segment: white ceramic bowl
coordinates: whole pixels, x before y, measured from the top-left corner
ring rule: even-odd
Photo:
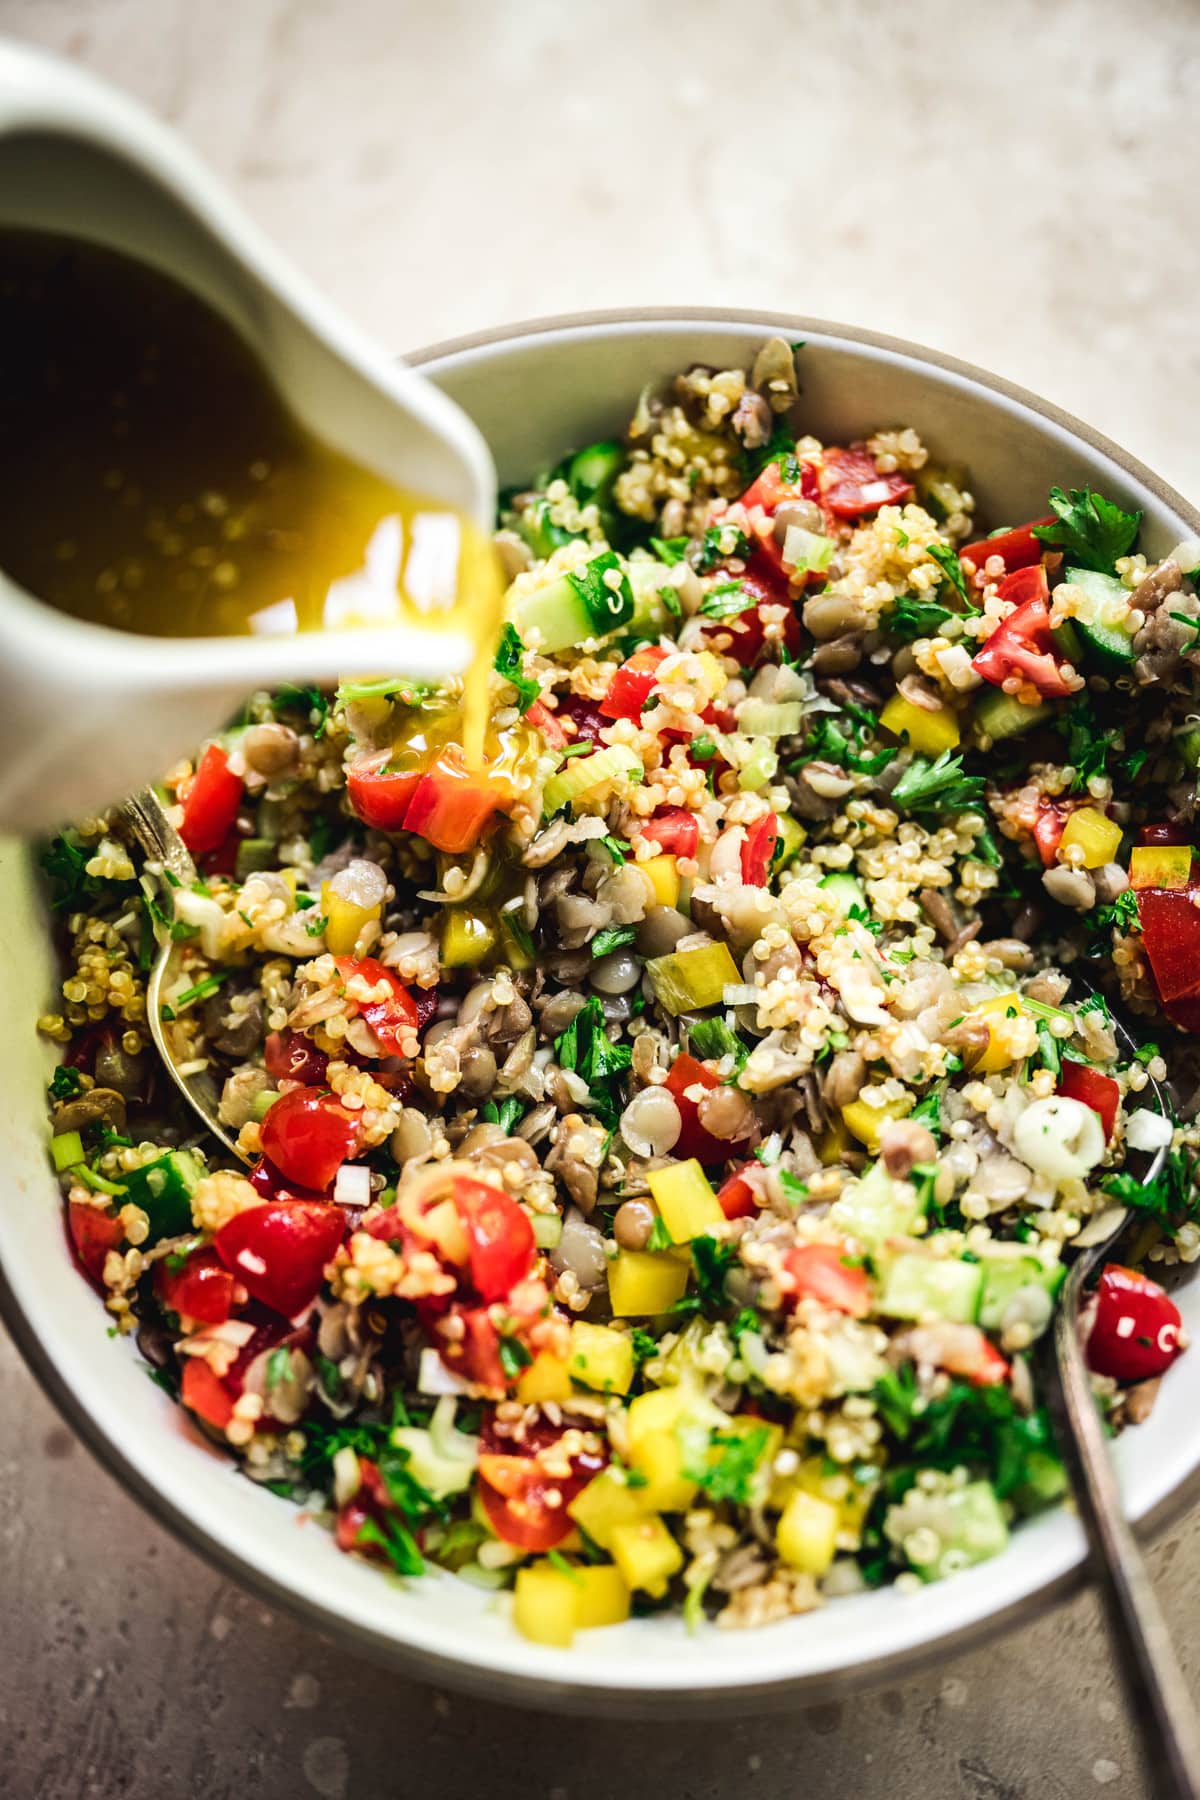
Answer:
[[[544,1704],[632,1713],[751,1708],[897,1675],[1026,1611],[1079,1574],[1085,1548],[1077,1520],[1062,1510],[1021,1527],[1005,1555],[914,1596],[887,1591],[859,1596],[756,1632],[687,1631],[676,1617],[644,1620],[583,1636],[565,1653],[520,1639],[495,1600],[444,1574],[402,1586],[337,1551],[330,1537],[270,1494],[251,1485],[192,1431],[183,1414],[147,1378],[132,1343],[106,1338],[106,1316],[68,1257],[56,1185],[47,1168],[43,1087],[50,1061],[33,1029],[55,986],[41,900],[28,851],[10,842],[0,847],[0,978],[8,997],[0,1056],[0,1139],[5,1147],[3,1202],[0,1206],[0,1304],[11,1330],[48,1393],[101,1459],[158,1517],[232,1574],[325,1627],[436,1681]],[[966,463],[986,522],[1012,522],[1041,513],[1049,485],[1091,485],[1145,512],[1143,544],[1153,556],[1200,532],[1200,515],[1136,462],[1077,422],[1007,384],[916,347],[821,323],[742,314],[664,313],[541,322],[436,348],[418,360],[476,419],[493,448],[503,484],[527,480],[566,448],[621,430],[644,383],[693,362],[745,366],[768,330],[807,341],[801,364],[804,427],[842,440],[883,424],[913,424],[939,457]],[[1200,1460],[1198,1351],[1171,1373],[1149,1423],[1121,1438],[1115,1450],[1130,1511],[1143,1522],[1176,1503]],[[1200,1283],[1178,1296],[1191,1335],[1200,1338]]]

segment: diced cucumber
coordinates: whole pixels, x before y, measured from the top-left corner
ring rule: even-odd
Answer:
[[[1200,769],[1200,727],[1193,726],[1178,734],[1174,740],[1176,749],[1187,767]]]
[[[551,654],[571,646],[580,644],[594,636],[590,614],[572,583],[563,575],[522,597],[516,612],[514,621],[521,636],[527,643],[536,642],[540,649]]]
[[[853,909],[859,909],[865,913],[869,913],[865,893],[856,878],[844,872],[835,872],[824,877],[819,884],[834,905],[841,917],[847,917]]]
[[[896,1257],[887,1269],[877,1309],[886,1316],[914,1320],[933,1318],[965,1323],[975,1321],[983,1278],[981,1265],[952,1258],[941,1258],[921,1252],[906,1252]]]
[[[193,1193],[206,1172],[199,1158],[188,1150],[172,1150],[122,1177],[126,1188],[126,1203],[132,1203],[146,1212],[150,1223],[149,1243],[190,1232],[193,1228],[190,1200]]]
[[[1083,659],[1086,647],[1081,632],[1081,623],[1078,619],[1072,618],[1065,620],[1052,628],[1051,637],[1057,649],[1073,664],[1077,666]]]
[[[873,1249],[891,1238],[911,1235],[914,1225],[925,1210],[917,1188],[894,1182],[881,1162],[877,1162],[859,1179],[848,1184],[830,1210],[830,1218],[837,1227]]]
[[[626,451],[619,441],[601,441],[585,447],[570,458],[566,473],[567,482],[576,498],[583,504],[595,499],[600,503],[607,498],[626,460]]]
[[[772,866],[775,871],[781,870],[793,862],[805,843],[807,834],[803,826],[789,814],[777,815],[779,836],[775,853],[772,860]]]
[[[633,557],[628,563],[627,572],[634,603],[630,626],[632,632],[653,637],[678,622],[679,603],[676,599],[674,613],[662,598],[664,588],[674,595],[675,589],[669,566],[663,562],[643,557]]]
[[[235,869],[236,878],[243,882],[250,874],[271,869],[277,860],[277,846],[272,840],[264,837],[252,837],[239,840],[236,850]]]
[[[1133,662],[1135,655],[1132,636],[1122,623],[1129,613],[1129,592],[1119,580],[1096,571],[1070,568],[1065,571],[1064,581],[1085,591],[1095,604],[1096,611],[1091,620],[1076,616],[1065,625],[1054,629],[1054,639],[1074,661],[1087,652],[1112,664],[1127,665]],[[1072,629],[1079,648],[1073,652],[1060,638],[1060,633]]]
[[[1005,693],[1002,689],[994,687],[979,695],[974,708],[974,720],[978,730],[994,741],[1018,736],[1049,720],[1053,715],[1053,708],[1047,703],[1029,705]]]
[[[1065,1267],[1060,1263],[1048,1268],[1036,1257],[1026,1254],[1010,1256],[988,1253],[981,1266],[983,1273],[977,1322],[987,1330],[1000,1330],[1005,1314],[1018,1296],[1030,1289],[1046,1293],[1052,1302],[1065,1276]],[[995,1247],[1001,1251],[1017,1247],[1004,1245]]]
[[[546,559],[557,549],[577,535],[554,523],[549,516],[549,504],[544,498],[523,509],[516,521],[516,529],[537,558]]]
[[[897,1507],[890,1508],[885,1520],[885,1532],[898,1540],[911,1567],[926,1581],[938,1580],[997,1555],[1007,1547],[1010,1534],[1002,1507],[990,1482],[979,1480],[957,1487],[947,1487],[929,1495],[914,1491]]]

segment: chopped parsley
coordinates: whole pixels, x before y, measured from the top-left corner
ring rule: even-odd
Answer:
[[[493,664],[496,673],[516,689],[518,713],[523,716],[538,698],[540,687],[538,682],[524,675],[525,647],[514,625],[510,621],[505,623]]]
[[[630,1067],[632,1052],[630,1045],[611,1042],[600,1000],[593,995],[560,1037],[555,1040],[555,1053],[561,1069],[579,1074],[588,1086],[591,1112],[607,1126],[615,1126],[618,1110],[619,1096],[614,1089],[622,1073]]]
[[[265,1378],[265,1386],[268,1394],[282,1383],[292,1378],[293,1371],[292,1353],[290,1348],[282,1345],[271,1351],[268,1357]]]
[[[1058,1496],[1064,1484],[1048,1416],[1043,1408],[1023,1415],[1006,1384],[977,1387],[956,1379],[944,1393],[928,1401],[921,1395],[911,1364],[883,1376],[873,1391],[878,1413],[890,1434],[903,1446],[904,1457],[915,1466],[948,1470],[963,1465],[984,1471],[1000,1499],[1012,1498],[1020,1510],[1033,1510]]]
[[[749,1055],[749,1049],[740,1036],[719,1017],[698,1019],[689,1029],[690,1052],[701,1061],[718,1060],[731,1055],[735,1060],[736,1071],[740,1072]]]
[[[97,900],[131,886],[131,882],[117,882],[89,875],[86,866],[93,853],[81,845],[76,833],[66,832],[52,838],[40,857],[40,865],[50,885],[52,907],[56,910],[74,911],[85,909]]]
[[[787,1171],[781,1170],[777,1175],[783,1197],[793,1206],[798,1206],[808,1199],[809,1187],[796,1176]]]
[[[624,865],[627,855],[631,853],[631,846],[628,842],[611,835],[606,835],[598,840],[600,845],[604,848],[614,863],[620,866]]]
[[[746,558],[750,554],[751,546],[747,537],[739,528],[721,524],[705,529],[696,566],[700,574],[709,574],[720,561],[728,557]],[[723,540],[732,531],[734,540],[733,548],[729,550],[723,549]]]
[[[965,775],[961,754],[956,755],[946,750],[933,761],[925,757],[915,757],[891,792],[890,799],[897,808],[913,812],[953,813],[969,809],[978,805],[983,793],[984,781],[982,777]]]
[[[689,541],[686,536],[679,536],[668,539],[653,537],[649,538],[649,546],[659,561],[668,566],[674,566],[682,561]]]
[[[692,759],[697,762],[704,763],[713,760],[717,754],[717,746],[713,739],[706,734],[702,734],[692,741],[690,752]]]
[[[56,1100],[66,1100],[79,1094],[82,1089],[82,1080],[78,1070],[65,1064],[56,1068],[48,1086],[49,1096]]]
[[[1103,1178],[1100,1184],[1103,1191],[1124,1206],[1150,1214],[1171,1234],[1183,1224],[1200,1219],[1200,1160],[1193,1151],[1167,1148],[1160,1169],[1151,1181],[1124,1171],[1115,1172]]]
[[[1136,892],[1130,888],[1125,890],[1111,903],[1096,908],[1086,915],[1086,921],[1090,932],[1099,933],[1112,929],[1126,935],[1140,929]]]
[[[591,954],[595,958],[603,957],[634,942],[636,935],[635,928],[631,925],[608,926],[596,933],[590,943]]]
[[[320,739],[326,729],[331,705],[330,698],[314,685],[301,686],[285,683],[275,691],[276,704],[295,707],[304,713],[313,731],[314,738]]]
[[[1136,542],[1142,516],[1141,511],[1130,513],[1089,488],[1066,492],[1057,486],[1050,489],[1049,502],[1057,518],[1055,524],[1034,527],[1034,535],[1042,542],[1064,552],[1072,565],[1114,575],[1117,559],[1128,554]]]
[[[923,598],[910,594],[901,594],[880,622],[891,636],[905,643],[936,635],[943,623],[953,615],[950,610],[937,601]]]
[[[636,1368],[658,1355],[659,1346],[652,1334],[639,1327],[634,1327],[630,1335]]]
[[[713,1236],[702,1235],[693,1239],[690,1246],[697,1290],[695,1294],[686,1296],[671,1309],[674,1314],[719,1313],[726,1307],[725,1281],[730,1269],[737,1260],[737,1248],[734,1244],[718,1242]]]
[[[710,1435],[706,1456],[693,1465],[685,1465],[685,1477],[695,1481],[712,1501],[748,1505],[754,1497],[754,1476],[770,1442],[770,1428],[764,1425],[738,1432],[717,1430]]]
[[[898,753],[894,746],[872,754],[866,753],[866,747],[877,726],[876,716],[863,708],[853,707],[838,715],[821,714],[806,744],[800,766],[814,759],[829,761],[851,772],[876,775],[889,765]]]
[[[232,974],[232,970],[227,969],[213,972],[177,996],[169,1007],[163,1006],[161,1010],[163,1018],[175,1018],[182,1012],[198,1001],[212,996]]]
[[[480,1108],[480,1119],[485,1122],[498,1124],[506,1134],[510,1135],[516,1125],[524,1115],[526,1110],[525,1104],[518,1096],[510,1095],[497,1101],[489,1100]]]
[[[927,548],[931,558],[938,564],[970,614],[977,616],[978,610],[972,604],[958,554],[954,549],[947,545],[931,544]]]
[[[726,581],[718,584],[706,592],[698,611],[707,618],[720,619],[737,616],[746,611],[753,603],[752,598],[747,595],[744,585],[739,581]]]
[[[646,1250],[653,1252],[665,1250],[673,1246],[674,1240],[665,1222],[660,1215],[656,1215],[653,1221],[645,1245]]]
[[[1108,755],[1121,734],[1118,729],[1103,730],[1090,697],[1085,691],[1073,697],[1066,708],[1056,717],[1055,724],[1066,736],[1067,760],[1075,771],[1071,786],[1074,792],[1083,791],[1092,777],[1105,774]]]
[[[501,1336],[498,1340],[498,1355],[501,1367],[507,1379],[514,1380],[524,1368],[529,1366],[533,1360],[531,1352],[519,1339],[509,1336]]]

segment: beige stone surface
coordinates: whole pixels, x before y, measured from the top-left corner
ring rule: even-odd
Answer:
[[[1111,434],[1194,497],[1200,493],[1196,313],[1200,252],[1200,9],[1186,0],[826,1],[596,0],[0,0],[0,28],[59,50],[137,92],[207,156],[300,264],[396,350],[535,313],[645,303],[778,308],[876,327],[940,347],[1032,386]],[[1085,1598],[982,1651],[868,1697],[774,1721],[690,1728],[567,1724],[441,1696],[372,1667],[232,1589],[147,1521],[56,1422],[9,1345],[0,1346],[0,1790],[18,1800],[225,1800],[225,1796],[584,1800],[619,1795],[1005,1800],[1150,1799],[1124,1724],[1095,1607]],[[1189,1674],[1197,1675],[1200,1536],[1191,1522],[1160,1543],[1153,1561]]]

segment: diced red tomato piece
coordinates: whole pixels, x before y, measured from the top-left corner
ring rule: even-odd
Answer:
[[[665,1086],[675,1099],[682,1121],[681,1135],[672,1151],[673,1155],[682,1160],[694,1158],[706,1166],[722,1162],[737,1154],[740,1147],[747,1142],[748,1133],[736,1140],[720,1139],[706,1129],[700,1121],[698,1100],[690,1097],[685,1090],[699,1086],[710,1091],[721,1085],[720,1077],[690,1054],[681,1052],[672,1064]]]
[[[1000,687],[1008,677],[1019,676],[1031,683],[1044,698],[1065,697],[1073,691],[1063,673],[1063,661],[1051,638],[1047,580],[1043,566],[1022,569],[1004,578],[997,591],[1000,598],[1017,602],[1016,610],[998,625],[971,662],[975,672],[991,683]]]
[[[86,1273],[98,1287],[102,1284],[104,1265],[109,1251],[117,1248],[124,1241],[124,1228],[118,1218],[110,1217],[106,1211],[82,1202],[71,1202],[68,1207],[67,1219],[69,1232],[78,1260]]]
[[[1058,849],[1071,811],[1075,810],[1075,804],[1041,798],[1038,803],[1033,833],[1043,866],[1049,868],[1055,864]]]
[[[284,1201],[307,1200],[324,1201],[328,1198],[323,1191],[310,1188],[289,1180],[264,1157],[260,1157],[250,1170],[247,1176],[249,1183],[264,1199]]]
[[[1047,526],[1056,522],[1054,516],[1050,515],[1033,521],[988,539],[976,541],[963,547],[959,554],[961,559],[969,559],[977,570],[982,570],[988,558],[998,556],[1003,561],[1006,573],[1040,563],[1046,547],[1034,534],[1034,528]]]
[[[421,779],[420,771],[392,771],[387,766],[390,753],[384,752],[358,759],[350,768],[347,775],[347,791],[353,811],[369,827],[388,832],[398,832],[403,828],[409,805]]]
[[[527,1551],[545,1552],[564,1540],[574,1527],[566,1507],[607,1463],[607,1452],[588,1452],[571,1458],[569,1476],[549,1475],[538,1454],[552,1448],[563,1433],[545,1421],[527,1427],[519,1453],[514,1454],[514,1440],[497,1436],[490,1420],[485,1421],[479,1463],[479,1497],[494,1532],[505,1542]]]
[[[223,1263],[256,1299],[291,1320],[317,1296],[325,1268],[345,1236],[347,1218],[341,1207],[327,1202],[298,1201],[287,1203],[265,1203],[238,1213],[215,1234],[214,1245]]]
[[[155,1265],[155,1291],[164,1306],[177,1313],[205,1324],[219,1324],[228,1319],[233,1309],[234,1277],[210,1245],[191,1251],[179,1269],[172,1269],[170,1258]]]
[[[1107,1264],[1098,1284],[1096,1312],[1086,1348],[1087,1365],[1095,1372],[1123,1383],[1142,1381],[1164,1373],[1180,1353],[1181,1314],[1162,1286],[1140,1273],[1117,1264]]]
[[[470,1245],[471,1282],[484,1300],[490,1303],[506,1298],[514,1286],[531,1272],[536,1247],[530,1219],[514,1199],[489,1183],[458,1175],[454,1183],[454,1201]]]
[[[912,482],[900,471],[880,472],[869,452],[835,448],[825,450],[818,478],[823,503],[836,517],[851,520],[879,510],[882,506],[899,504],[910,499],[914,491]]]
[[[741,870],[743,882],[748,885],[762,887],[767,885],[770,868],[779,836],[779,822],[775,812],[769,812],[750,827],[741,851]]]
[[[470,1308],[456,1306],[451,1311],[463,1321],[463,1337],[457,1340],[439,1340],[439,1351],[447,1366],[470,1381],[493,1391],[506,1389],[512,1383],[499,1358],[499,1335],[486,1306]]]
[[[999,1384],[1008,1380],[1011,1372],[1011,1364],[981,1331],[981,1342],[979,1359],[974,1369],[968,1373],[968,1378],[976,1385],[982,1386]]]
[[[745,611],[717,621],[705,621],[705,637],[717,639],[727,638],[732,641],[721,651],[734,657],[742,668],[752,668],[763,655],[767,647],[767,620],[763,617],[762,608],[767,606],[784,608],[780,634],[770,640],[775,655],[780,645],[792,657],[799,657],[803,644],[803,636],[794,601],[783,586],[766,578],[757,570],[748,570],[739,579],[750,603]]]
[[[354,1117],[340,1106],[333,1096],[296,1088],[273,1102],[260,1127],[264,1155],[286,1177],[316,1191],[328,1189],[342,1163],[353,1154],[358,1142],[358,1124]]]
[[[798,462],[798,473],[794,479],[785,479],[780,459],[776,459],[766,465],[740,498],[742,506],[748,511],[761,507],[768,515],[772,515],[781,501],[802,499],[817,500],[819,494],[816,470],[810,461]]]
[[[1120,1087],[1116,1080],[1085,1064],[1069,1059],[1063,1059],[1057,1089],[1062,1095],[1076,1100],[1092,1109],[1099,1116],[1104,1129],[1106,1140],[1111,1141],[1120,1102]]]
[[[410,1041],[418,1027],[419,1015],[413,999],[396,974],[374,958],[368,957],[356,960],[349,957],[337,957],[336,966],[344,981],[362,980],[375,990],[382,986],[391,990],[387,999],[366,1001],[354,1000],[354,1005],[379,1042],[383,1054],[404,1056],[404,1043]]]
[[[264,1063],[268,1074],[276,1081],[284,1079],[310,1086],[321,1086],[325,1083],[328,1060],[327,1054],[320,1050],[305,1034],[288,1031],[268,1033],[264,1046]]]
[[[195,773],[182,791],[183,817],[178,831],[194,857],[217,850],[233,827],[241,802],[243,791],[243,779],[230,770],[228,754],[219,744],[207,745]]]
[[[525,715],[526,723],[541,733],[552,747],[559,748],[565,747],[569,740],[561,725],[557,716],[539,699],[529,707]]]
[[[202,1356],[188,1356],[183,1361],[181,1384],[181,1396],[183,1405],[218,1430],[223,1431],[233,1417],[234,1398]]]
[[[363,1529],[371,1516],[368,1507],[356,1496],[338,1510],[334,1536],[339,1549],[347,1553],[356,1550],[365,1555],[379,1548],[369,1542],[360,1545],[359,1540]]]
[[[1172,1002],[1183,996],[1200,992],[1200,910],[1187,890],[1144,889],[1137,892],[1136,901],[1144,946],[1160,997],[1165,1002]]]
[[[682,807],[661,808],[641,826],[641,835],[658,844],[661,853],[690,859],[695,856],[699,839],[699,824],[695,814]]]
[[[850,1253],[844,1245],[820,1243],[796,1246],[784,1257],[784,1274],[780,1283],[787,1286],[795,1299],[813,1299],[825,1307],[857,1317],[865,1317],[871,1308],[871,1282],[864,1268],[849,1259]]]
[[[460,854],[476,846],[498,812],[511,810],[512,798],[483,772],[470,770],[459,747],[447,746],[430,769],[422,775],[409,804],[403,827],[447,854]]]
[[[600,713],[607,719],[627,718],[635,721],[639,719],[655,683],[659,666],[667,658],[668,650],[657,646],[647,646],[637,651],[617,670],[600,705]]]
[[[727,1177],[717,1193],[717,1199],[727,1219],[755,1216],[761,1208],[755,1189],[747,1179],[744,1170],[735,1172]],[[756,1165],[746,1165],[747,1169]]]

